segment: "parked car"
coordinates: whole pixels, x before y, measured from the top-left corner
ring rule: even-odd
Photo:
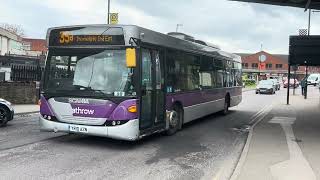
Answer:
[[[285,87],[283,88],[287,88],[289,86],[290,87],[294,87],[295,88],[299,87],[299,81],[296,79],[290,79],[290,81],[288,84],[288,80],[285,81],[283,86]]]
[[[7,122],[12,120],[14,115],[14,111],[13,107],[12,107],[10,102],[0,98],[0,127],[4,126],[8,123]]]
[[[262,80],[262,82],[261,80],[257,86],[256,90],[256,94],[257,94],[261,93],[260,94],[264,93],[269,94],[275,94],[276,89],[275,88],[275,83],[273,81],[267,80]]]
[[[280,90],[280,85],[281,87],[280,82],[280,81],[276,79],[268,79],[269,81],[273,81],[276,87],[275,86],[276,91],[279,90]]]
[[[320,74],[310,74],[310,75],[307,80],[309,86],[310,85],[314,85],[315,86],[320,83]]]

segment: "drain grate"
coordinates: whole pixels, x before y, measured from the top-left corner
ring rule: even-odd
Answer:
[[[240,133],[241,132],[249,132],[251,128],[251,126],[247,125],[243,125],[243,126],[231,128],[232,131],[235,131]]]

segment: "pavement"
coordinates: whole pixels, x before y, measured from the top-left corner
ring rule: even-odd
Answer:
[[[13,105],[14,110],[16,115],[23,114],[34,113],[39,112],[40,108],[40,106],[38,105],[30,104],[26,104],[24,105]]]
[[[271,107],[260,120],[255,123],[249,133],[247,141],[237,166],[231,179],[234,180],[292,180],[313,180],[320,179],[320,144],[319,140],[320,134],[320,104],[319,91],[318,87],[309,87],[308,99],[304,99],[301,95],[300,89],[296,90],[297,95],[291,97],[290,105],[286,105],[285,93],[282,91],[281,97],[278,101],[271,104]]]

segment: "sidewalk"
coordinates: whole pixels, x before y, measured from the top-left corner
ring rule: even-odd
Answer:
[[[285,105],[285,100],[284,96],[281,97],[280,102],[273,104],[272,109],[263,117],[262,121],[251,130],[247,143],[247,151],[245,147],[232,179],[245,180],[313,180],[320,179],[320,101],[318,88],[310,88],[308,100],[305,100],[301,95],[291,96],[291,105]],[[297,91],[297,94],[302,92]]]
[[[39,112],[40,108],[39,105],[28,104],[26,105],[13,105],[13,107],[16,115],[17,114],[21,114],[34,113]]]

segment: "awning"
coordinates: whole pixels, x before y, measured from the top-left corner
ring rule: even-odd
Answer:
[[[287,6],[303,8],[308,9],[316,9],[320,10],[320,1],[318,0],[230,0],[233,1],[238,1],[245,2],[258,3],[274,5],[283,6]]]

